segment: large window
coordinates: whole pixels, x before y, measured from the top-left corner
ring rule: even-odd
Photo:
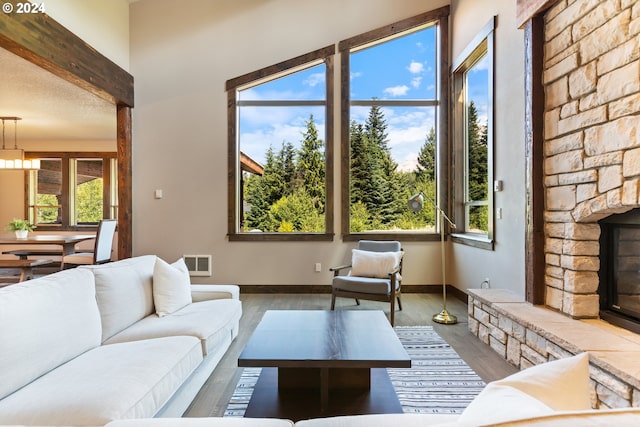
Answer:
[[[117,166],[116,153],[57,153],[44,152],[40,153],[28,153],[30,157],[41,158],[41,169],[29,171],[27,206],[29,220],[41,229],[74,229],[82,227],[95,227],[102,218],[117,218]]]
[[[342,65],[342,230],[344,239],[378,238],[429,239],[435,236],[437,219],[434,204],[438,201],[446,201],[447,193],[439,178],[446,173],[446,136],[447,84],[446,47],[448,9],[446,7],[340,42]],[[411,196],[420,193],[424,194],[426,202],[422,210],[415,212],[410,209],[407,203]]]
[[[333,55],[336,49],[333,46],[227,81],[229,103],[229,200],[230,210],[228,231],[230,240],[327,240],[333,237],[332,188],[332,123]]]
[[[460,207],[456,213],[459,224],[464,219],[464,232],[456,236],[490,248],[493,235],[493,178],[492,167],[493,113],[493,40],[494,20],[491,20],[468,47],[454,64],[453,78],[455,103],[454,110],[454,143],[456,155],[456,166],[455,175],[457,183],[455,197]]]

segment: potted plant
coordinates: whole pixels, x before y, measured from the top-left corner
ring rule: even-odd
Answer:
[[[31,231],[36,227],[30,223],[26,220],[22,219],[14,219],[7,224],[7,229],[15,232],[17,239],[23,239],[27,237],[29,231]]]

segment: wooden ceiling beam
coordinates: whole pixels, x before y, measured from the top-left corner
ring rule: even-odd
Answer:
[[[130,107],[134,107],[134,80],[132,76],[46,14],[42,13],[21,14],[15,13],[0,13],[0,47],[5,49],[92,93],[116,105],[123,104]],[[8,1],[16,6],[16,1]]]
[[[523,29],[525,25],[529,20],[543,11],[554,5],[558,0],[517,0],[516,21],[519,28]]]

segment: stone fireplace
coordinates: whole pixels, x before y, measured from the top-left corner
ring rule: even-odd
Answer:
[[[639,207],[640,179],[640,3],[634,0],[562,0],[546,12],[545,20],[544,73],[545,100],[544,139],[545,231],[545,304],[574,318],[598,318],[600,310],[599,284],[601,228],[598,221]]]

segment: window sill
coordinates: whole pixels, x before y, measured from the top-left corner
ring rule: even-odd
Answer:
[[[378,233],[355,233],[343,234],[342,239],[346,241],[373,240],[394,240],[407,242],[440,241],[440,234],[436,233],[412,233],[408,232],[404,233],[391,232],[385,233],[380,232]]]
[[[469,233],[456,233],[451,235],[452,242],[474,247],[487,250],[494,250],[494,240],[482,235],[473,234]]]
[[[250,241],[254,242],[259,241],[267,241],[271,242],[280,241],[333,241],[334,237],[334,233],[233,233],[228,235],[229,241]]]

